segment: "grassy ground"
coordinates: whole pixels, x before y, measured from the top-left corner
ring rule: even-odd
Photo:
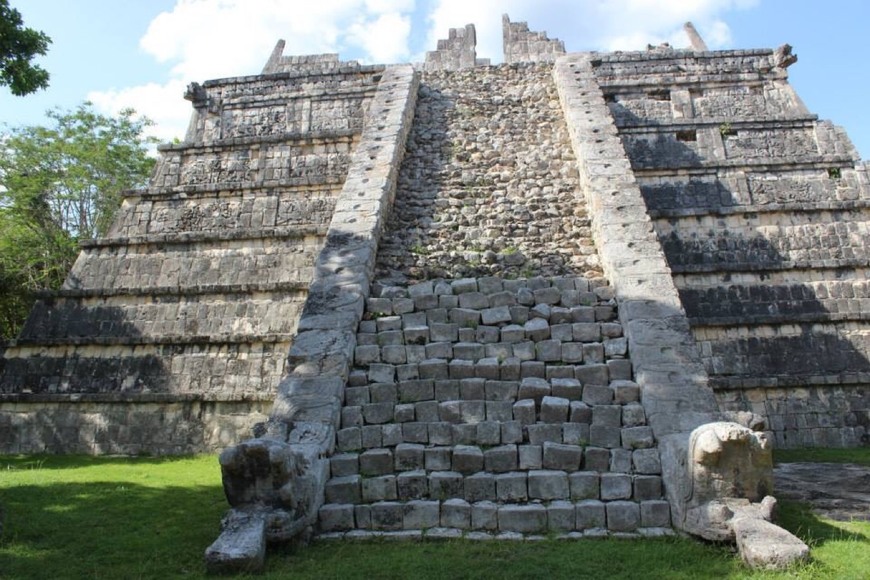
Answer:
[[[226,507],[215,456],[175,459],[63,457],[0,457],[0,504],[5,507],[5,528],[0,543],[0,578],[201,578],[203,549],[217,536],[220,517]],[[812,545],[812,562],[780,575],[746,570],[729,548],[686,539],[511,542],[320,542],[304,549],[270,551],[266,578],[538,578],[635,578],[654,579],[703,578],[870,578],[870,522],[841,523],[818,519],[802,504],[784,502],[780,522]],[[786,460],[836,460],[842,453],[789,453]],[[849,461],[870,464],[870,450],[857,450]]]

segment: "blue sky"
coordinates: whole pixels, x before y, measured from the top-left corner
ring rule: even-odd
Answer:
[[[568,51],[636,49],[668,40],[677,48],[687,44],[680,25],[691,19],[712,48],[772,48],[787,42],[793,45],[800,61],[789,69],[790,81],[811,111],[846,128],[862,157],[870,158],[870,119],[865,104],[870,87],[865,41],[870,20],[870,3],[865,0],[570,0],[320,0],[316,2],[273,0],[10,0],[10,4],[22,13],[26,25],[46,32],[53,40],[49,53],[39,61],[52,74],[50,89],[24,98],[14,97],[0,87],[0,123],[10,125],[44,123],[43,111],[54,107],[71,108],[90,98],[102,112],[113,113],[124,107],[133,107],[158,122],[155,134],[165,140],[183,136],[191,106],[181,96],[188,82],[259,72],[279,37],[288,40],[286,54],[338,52],[342,58],[373,62],[417,61],[453,28],[473,22],[478,30],[478,56],[501,60],[500,15],[506,11],[513,20],[527,20],[532,30],[545,30],[553,37],[564,40]]]

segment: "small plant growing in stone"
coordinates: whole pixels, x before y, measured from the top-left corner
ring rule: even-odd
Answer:
[[[733,129],[733,128],[730,122],[724,122],[719,125],[719,131],[721,136],[724,137],[733,136],[737,135],[737,131]]]
[[[840,179],[841,177],[841,172],[840,168],[834,167],[830,168],[829,167],[827,171],[830,179]]]

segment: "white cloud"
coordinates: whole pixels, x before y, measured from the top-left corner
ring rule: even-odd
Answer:
[[[183,138],[190,114],[190,105],[181,98],[188,82],[240,75],[256,74],[261,70],[278,39],[286,39],[285,55],[339,52],[346,59],[356,58],[366,62],[392,62],[406,60],[409,53],[407,47],[411,29],[410,13],[415,7],[414,0],[318,0],[289,3],[283,0],[178,0],[171,11],[161,13],[152,21],[139,43],[142,50],[170,68],[168,78],[162,82],[90,94],[89,98],[103,111],[114,113],[125,107],[132,107],[157,122],[156,135],[162,139]]]
[[[188,82],[260,72],[278,38],[286,39],[285,55],[339,52],[343,59],[357,59],[369,63],[403,62],[412,59],[410,45],[420,50],[419,38],[426,37],[423,50],[433,50],[439,38],[447,38],[448,30],[474,23],[477,30],[477,55],[500,63],[502,56],[501,13],[508,13],[513,21],[528,21],[531,30],[548,32],[550,37],[564,40],[568,51],[636,49],[666,41],[679,48],[689,44],[681,26],[691,19],[711,49],[722,48],[730,42],[730,31],[724,19],[728,12],[753,6],[758,0],[435,0],[416,2],[412,0],[311,0],[289,3],[285,0],[178,0],[172,9],[155,17],[140,41],[140,48],[168,68],[167,78],[145,85],[92,93],[89,97],[102,111],[114,113],[125,107],[132,107],[159,123],[154,133],[163,140],[184,136],[191,108],[181,97]]]

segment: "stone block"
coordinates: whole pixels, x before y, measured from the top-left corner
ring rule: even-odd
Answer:
[[[415,420],[415,408],[413,404],[397,404],[394,408],[394,417],[393,421],[396,423],[400,423],[411,422]]]
[[[480,292],[469,292],[459,295],[459,307],[463,309],[482,310],[488,309],[490,305],[488,296]]]
[[[510,310],[508,305],[495,306],[497,307],[486,308],[481,311],[481,317],[483,325],[497,325],[501,323],[506,323],[511,322],[511,317]]]
[[[658,449],[653,448],[647,449],[637,449],[632,452],[632,461],[635,472],[639,474],[648,474],[652,475],[661,474],[662,471],[660,458]]]
[[[370,503],[378,501],[391,500],[397,500],[396,476],[392,475],[383,475],[381,476],[364,478],[361,482],[362,501]]]
[[[373,363],[380,362],[380,347],[376,345],[355,346],[354,353],[354,360],[355,364],[365,366]]]
[[[483,452],[479,447],[464,445],[456,445],[453,450],[452,457],[452,470],[464,474],[472,474],[483,470],[484,464],[484,456]]]
[[[362,448],[361,435],[361,430],[357,427],[339,429],[336,434],[338,450],[345,452],[358,450]]]
[[[607,501],[614,500],[627,499],[631,498],[632,492],[632,479],[630,475],[621,473],[603,473],[600,477],[600,495],[601,499]]]
[[[513,418],[513,405],[508,401],[486,401],[486,420],[498,422],[509,421]]]
[[[388,449],[370,449],[360,454],[359,459],[360,473],[365,476],[384,475],[392,473],[394,468],[393,461],[393,453]]]
[[[471,505],[463,499],[457,498],[451,498],[442,502],[440,524],[442,527],[458,529],[470,529],[471,525]]]
[[[588,361],[584,361],[584,364],[575,366],[575,376],[584,386],[584,398],[587,389],[591,386],[607,386],[610,378],[607,365],[603,364],[593,364]]]
[[[568,474],[569,487],[570,491],[570,498],[574,500],[596,499],[600,499],[600,474],[590,471],[581,471]]]
[[[381,426],[381,445],[385,447],[395,446],[404,441],[404,437],[402,429],[402,424],[398,423],[394,423],[392,424],[386,424]]]
[[[590,424],[592,421],[592,408],[582,401],[571,401],[569,407],[569,421],[573,423],[579,423]]]
[[[448,369],[450,378],[454,380],[464,380],[475,377],[476,367],[474,361],[455,358],[448,363]]]
[[[601,340],[601,333],[600,324],[592,322],[577,322],[572,324],[573,340],[579,343],[593,343]]]
[[[388,403],[395,404],[397,401],[397,385],[392,382],[387,383],[372,383],[369,387],[371,403]]]
[[[394,403],[390,402],[385,402],[383,403],[373,403],[367,404],[362,406],[363,417],[366,423],[370,425],[376,425],[386,423],[392,421],[394,414]]]
[[[625,427],[633,427],[645,425],[646,421],[645,413],[642,405],[638,403],[627,403],[622,408],[622,425]]]
[[[425,345],[429,339],[429,330],[428,326],[416,326],[403,329],[404,339],[404,343],[407,345]]]
[[[379,425],[368,425],[370,426],[365,426],[361,429],[362,447],[365,449],[369,449],[383,447],[383,441],[382,437],[383,431],[383,426]]]
[[[545,379],[536,377],[524,377],[520,383],[518,393],[518,397],[522,400],[531,399],[538,405],[540,405],[544,397],[549,396],[551,391],[551,386]]]
[[[590,444],[597,447],[613,448],[621,446],[621,429],[618,427],[612,427],[592,424],[590,427]]]
[[[522,502],[527,501],[528,497],[527,478],[527,473],[523,472],[513,472],[509,473],[503,473],[495,475],[496,485],[496,494],[498,502]]]
[[[398,502],[386,501],[375,503],[371,506],[371,527],[373,530],[386,531],[395,531],[403,529],[404,508],[404,504]]]
[[[448,498],[464,497],[464,482],[462,474],[454,471],[437,471],[429,474],[429,496],[433,499],[444,500]]]
[[[592,410],[592,425],[596,426],[617,427],[621,427],[621,416],[622,408],[618,405],[595,405]]]
[[[581,465],[583,448],[577,445],[569,445],[548,441],[543,442],[543,466],[545,469],[558,470],[569,472],[579,470]]]
[[[327,481],[325,487],[325,494],[326,502],[332,504],[356,504],[361,502],[361,477],[358,475],[349,475],[351,476],[334,477]]]
[[[416,443],[428,443],[428,424],[417,422],[402,423],[402,437],[405,442]]]
[[[480,314],[479,310],[459,308],[453,308],[449,310],[449,316],[450,322],[456,324],[458,328],[476,328],[480,323]]]
[[[394,467],[396,471],[407,471],[424,469],[425,463],[425,448],[423,444],[405,443],[401,443],[395,447],[395,465]]]
[[[616,473],[630,473],[632,466],[632,454],[630,450],[626,449],[615,448],[610,450],[611,455],[610,466],[610,471]]]
[[[570,364],[578,364],[583,362],[583,348],[582,343],[571,342],[562,343],[561,352],[561,361]]]
[[[460,398],[467,401],[479,401],[485,399],[485,385],[487,381],[482,378],[464,378],[460,380]]]
[[[585,446],[589,444],[589,425],[584,423],[569,423],[562,423],[562,444]]]
[[[533,445],[542,445],[546,442],[560,442],[562,439],[562,428],[561,424],[556,424],[539,423],[526,426],[529,443]]]
[[[369,382],[374,383],[393,383],[395,380],[395,365],[383,363],[371,363],[367,371]]]
[[[536,343],[536,360],[544,362],[561,362],[562,358],[562,345],[561,341],[549,339],[550,340],[542,340]]]
[[[342,428],[353,427],[361,427],[363,424],[362,408],[358,406],[346,406],[341,409],[341,424]]]
[[[436,380],[434,383],[434,387],[435,399],[440,402],[456,400],[459,399],[459,380]]]
[[[575,504],[576,522],[576,530],[601,529],[605,529],[607,520],[606,517],[605,504],[598,500],[591,499],[578,502]]]
[[[354,528],[354,506],[351,504],[325,504],[318,510],[318,526],[321,532],[333,532],[346,531]]]
[[[521,470],[528,470],[541,469],[543,465],[543,449],[541,445],[520,445],[518,448],[518,468]]]
[[[608,449],[597,447],[586,447],[584,450],[584,454],[583,469],[588,471],[605,472],[609,470],[611,454]]]
[[[472,519],[471,524],[473,530],[496,530],[498,527],[498,505],[490,501],[480,501],[472,504]]]
[[[345,389],[345,405],[350,406],[361,406],[370,402],[370,390],[367,385],[362,387],[349,387]]]
[[[612,376],[610,386],[613,390],[614,394],[614,401],[618,404],[625,404],[638,402],[640,399],[640,388],[638,384],[633,381],[627,380],[614,380]]]
[[[540,421],[547,423],[563,423],[568,420],[569,412],[569,407],[570,401],[566,398],[551,396],[544,396],[541,401]]]
[[[442,422],[452,423],[455,424],[461,422],[462,419],[461,414],[461,401],[455,400],[447,401],[439,403],[439,417]]]
[[[524,362],[532,361],[535,357],[535,343],[528,340],[523,341],[511,344],[513,356]]]
[[[552,532],[566,532],[574,530],[576,522],[575,506],[571,502],[560,500],[551,502],[546,508],[547,514],[548,530]]]
[[[571,320],[576,323],[595,323],[595,315],[594,308],[588,305],[580,305],[578,306],[570,307]],[[577,334],[575,334],[575,340],[577,340]]]
[[[451,424],[446,422],[434,421],[428,423],[429,443],[432,445],[453,445],[453,433]]]
[[[451,469],[452,465],[452,447],[426,447],[424,457],[426,471],[447,471]]]
[[[330,473],[331,477],[341,477],[350,475],[354,475],[359,473],[358,453],[339,453],[330,457]]]
[[[636,501],[657,500],[662,498],[662,480],[660,476],[656,475],[634,475],[634,490],[633,499]]]
[[[655,445],[654,437],[651,428],[646,426],[630,427],[623,428],[621,436],[622,440],[622,446],[627,449],[635,449],[650,448]]]
[[[366,504],[362,505],[354,505],[354,516],[357,528],[363,530],[371,529],[371,510],[370,505]]]
[[[534,533],[543,533],[547,527],[547,512],[543,505],[536,504],[531,504],[527,505],[503,505],[498,508],[498,529],[503,532]]]
[[[496,380],[500,379],[500,365],[497,358],[485,357],[477,361],[475,368],[475,376],[480,378]]]
[[[564,471],[552,470],[531,470],[528,475],[528,494],[530,499],[548,500],[565,499],[569,497],[569,489],[568,476]]]
[[[467,400],[463,400],[460,404],[461,418],[463,423],[475,424],[486,420],[486,412],[485,401],[481,400],[475,400],[471,401]]]
[[[475,361],[485,357],[485,347],[483,344],[476,342],[458,342],[453,345],[454,358]]]
[[[533,293],[535,301],[538,304],[556,305],[561,301],[562,295],[561,291],[557,288],[553,287],[547,287],[534,290]]]
[[[503,473],[515,470],[517,469],[517,445],[509,444],[511,445],[502,445],[488,449],[483,452],[484,460],[484,466],[487,471],[494,473]]]
[[[448,364],[446,360],[442,359],[426,359],[418,362],[419,375],[421,379],[431,379],[435,380],[448,379],[449,377]]]
[[[613,501],[606,503],[607,529],[611,531],[616,532],[633,532],[640,526],[640,507],[638,503],[627,501]]]
[[[521,425],[533,425],[536,420],[536,410],[534,400],[518,400],[512,407],[514,420],[518,421]]]
[[[603,343],[604,357],[609,359],[612,358],[622,358],[626,356],[628,344],[626,337],[620,337],[618,338],[614,338],[604,339]]]
[[[449,360],[453,358],[453,350],[451,342],[431,342],[425,345],[425,358],[430,359],[442,359]],[[417,371],[417,377],[413,378],[419,378],[419,371]]]
[[[556,340],[562,343],[572,342],[573,338],[572,325],[563,323],[559,324],[553,323],[552,318],[551,320],[550,336],[552,340]]]
[[[632,379],[632,364],[630,360],[624,359],[612,359],[605,362],[607,366],[611,380],[628,380]]]
[[[491,446],[501,444],[501,424],[495,421],[484,421],[477,424],[477,431],[476,440],[478,445],[485,446]]]
[[[513,355],[512,348],[507,356],[503,357],[500,367],[500,379],[504,381],[510,381],[512,382],[521,380],[521,360]]]
[[[511,420],[505,420],[500,425],[501,443],[506,444],[511,444],[522,443],[523,439],[523,429],[520,422]],[[510,410],[510,403],[503,403],[508,406],[508,410]]]
[[[485,357],[505,357],[510,355],[511,349],[509,345],[503,345],[499,343],[500,335],[500,329],[496,326],[481,325],[476,329],[475,336],[475,341],[485,345]],[[490,348],[496,349],[491,354]]]
[[[530,318],[523,326],[525,334],[525,338],[531,341],[536,342],[549,339],[550,335],[550,326],[547,320],[540,318]]]
[[[414,403],[414,407],[415,417],[417,422],[428,423],[436,423],[440,421],[438,410],[438,402],[433,400],[428,400]],[[430,426],[430,433],[431,431],[431,424]]]
[[[405,403],[422,401],[434,399],[434,380],[419,379],[417,380],[411,380],[403,381],[398,384],[398,395],[399,401]]]
[[[496,499],[495,476],[491,473],[483,472],[479,472],[465,478],[464,482],[465,494],[465,499],[469,502],[475,502],[488,500],[491,501]]]
[[[397,498],[402,501],[425,498],[428,494],[429,489],[427,473],[423,470],[416,470],[414,471],[406,471],[398,474],[396,478]]]
[[[429,339],[431,343],[440,343],[447,344],[458,340],[458,324],[454,323],[431,323],[429,326]]]
[[[580,401],[582,397],[582,385],[577,379],[571,377],[567,378],[554,378],[550,380],[552,396],[564,398],[570,401]]]
[[[515,343],[525,340],[525,329],[523,326],[516,324],[510,324],[502,327],[500,330],[500,339],[502,343],[510,344]]]
[[[651,500],[640,502],[640,525],[643,527],[670,527],[670,507],[667,501],[661,500]]]
[[[476,436],[476,424],[457,424],[452,426],[452,436],[454,444],[459,445],[474,445]]]
[[[439,526],[440,520],[440,502],[431,500],[418,500],[414,499],[404,504],[403,520],[404,524],[404,529],[411,530],[423,530]]]

